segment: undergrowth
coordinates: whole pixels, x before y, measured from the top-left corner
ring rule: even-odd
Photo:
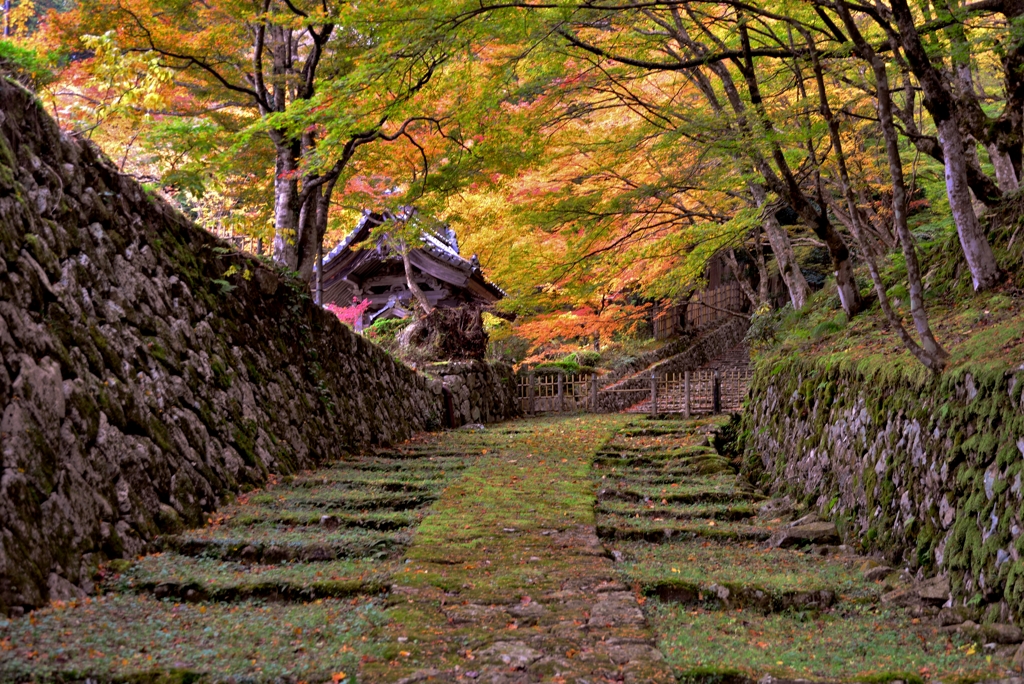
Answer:
[[[969,363],[1017,365],[1024,361],[1024,291],[1021,287],[1021,261],[1024,256],[1024,191],[1010,196],[987,216],[990,239],[999,265],[1005,275],[1004,281],[991,291],[975,293],[955,228],[935,211],[918,216],[914,228],[922,267],[925,304],[933,330],[940,344],[951,354],[947,370]],[[921,379],[929,373],[909,354],[887,322],[865,273],[857,272],[861,293],[868,306],[850,320],[842,310],[832,280],[812,296],[804,308],[796,312],[790,307],[754,317],[748,340],[760,362],[776,363],[781,357],[817,357],[826,363],[852,367],[867,376],[880,372]],[[910,333],[915,334],[910,314],[906,264],[901,254],[894,252],[880,265],[882,278],[893,307]]]

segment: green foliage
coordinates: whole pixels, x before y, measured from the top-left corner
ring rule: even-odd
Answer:
[[[234,285],[229,282],[229,281],[221,279],[213,279],[209,282],[219,287],[219,293],[224,295],[228,294],[232,291],[238,287]]]
[[[769,306],[765,305],[757,309],[751,317],[750,325],[744,337],[744,342],[755,352],[771,348],[777,343],[780,328],[784,319],[792,313],[792,306],[788,305],[782,309],[774,310]]]
[[[560,372],[568,374],[591,373],[601,358],[601,353],[590,350],[573,352],[557,360],[544,362],[533,366],[533,371],[538,373],[551,372]]]
[[[369,338],[379,342],[394,341],[399,332],[410,325],[410,321],[405,319],[379,319],[370,326],[364,329],[364,335]]]
[[[489,342],[488,358],[495,360],[516,364],[521,363],[527,356],[531,347],[530,341],[522,337],[514,335],[507,335],[497,339],[492,336]]]
[[[0,70],[10,69],[15,77],[34,89],[40,88],[54,81],[56,76],[53,70],[54,64],[53,57],[49,55],[42,57],[34,50],[22,46],[10,40],[0,39]]]
[[[840,313],[830,320],[822,322],[815,326],[811,332],[811,337],[814,341],[818,341],[830,335],[841,331],[845,328],[847,321],[845,313]]]

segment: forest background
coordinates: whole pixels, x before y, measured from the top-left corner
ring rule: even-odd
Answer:
[[[409,205],[456,228],[465,253],[478,253],[488,275],[509,293],[501,308],[517,315],[515,323],[491,319],[497,352],[533,361],[585,348],[610,348],[643,338],[652,304],[683,301],[702,285],[705,264],[716,255],[730,265],[753,309],[752,342],[772,343],[781,329],[814,310],[815,341],[857,319],[869,320],[877,343],[897,346],[933,373],[949,365],[949,345],[969,335],[977,320],[935,326],[935,311],[956,307],[956,299],[987,292],[985,316],[1014,298],[1021,245],[1014,223],[1024,154],[1024,4],[1018,0],[857,2],[846,0],[693,2],[681,0],[476,0],[358,3],[305,0],[5,0],[0,57],[15,64],[64,128],[99,144],[116,164],[217,234],[243,236],[296,277],[312,280],[317,258],[349,232],[363,209],[394,210]],[[767,283],[779,275],[790,303],[780,312],[770,311]],[[412,221],[397,237],[407,245],[415,245],[420,228]]]

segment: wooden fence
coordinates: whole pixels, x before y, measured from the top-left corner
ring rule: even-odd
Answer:
[[[531,374],[521,374],[517,378],[518,397],[521,409],[526,414],[546,412],[575,412],[582,411],[597,412],[597,376],[593,374]]]
[[[685,307],[678,305],[672,305],[656,313],[653,320],[654,337],[659,340],[666,339],[675,335],[682,331],[685,311]]]
[[[592,374],[524,374],[517,376],[518,399],[523,413],[530,414],[553,412],[599,412],[599,392],[628,392],[632,404],[626,411],[632,413],[702,415],[740,412],[753,374],[749,369],[727,369],[722,371],[708,370],[653,374],[647,387],[614,390],[599,390],[596,376]]]
[[[245,236],[233,235],[224,237],[224,239],[234,245],[238,250],[249,253],[254,255],[258,255],[262,254],[264,247],[264,242],[262,239]]]
[[[655,339],[666,339],[686,330],[699,330],[730,316],[743,311],[748,302],[737,282],[732,282],[719,287],[694,294],[687,303],[672,305],[656,309],[653,318],[653,330]]]
[[[652,375],[648,397],[630,408],[630,412],[659,414],[666,413],[681,413],[688,416],[740,412],[753,372],[747,369],[728,369],[723,371],[703,370],[680,373],[666,373],[659,375]]]
[[[685,317],[685,325],[687,329],[698,330],[703,328],[726,317],[730,317],[742,311],[746,300],[737,282],[732,282],[725,285],[697,293],[687,302]]]

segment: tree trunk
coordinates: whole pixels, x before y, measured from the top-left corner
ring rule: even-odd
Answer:
[[[429,314],[433,308],[430,304],[426,296],[415,281],[413,277],[413,267],[410,260],[408,247],[402,253],[403,261],[408,287],[422,309],[425,315]]]
[[[886,67],[880,58],[872,52],[869,56],[876,79],[877,107],[886,148],[888,164],[893,184],[892,208],[894,225],[906,261],[911,314],[924,351],[937,359],[945,359],[948,355],[938,344],[930,327],[924,304],[920,269],[913,237],[908,226],[907,217],[908,198],[899,149],[897,133],[893,119],[891,93],[889,88]],[[838,131],[834,131],[833,140],[839,141]],[[838,154],[842,156],[842,148],[837,148]],[[853,196],[851,191],[847,188],[851,201]]]
[[[961,246],[971,272],[974,289],[978,291],[990,288],[999,282],[1000,274],[990,245],[974,210],[967,178],[966,162],[963,153],[963,138],[953,118],[936,122],[945,160],[945,179],[951,210],[960,240]]]
[[[297,205],[298,195],[297,173],[298,169],[298,155],[297,144],[285,142],[277,145],[275,172],[275,182],[274,211],[275,219],[274,260],[289,269],[296,270],[298,265],[298,254],[296,248],[298,236],[298,224],[299,214]]]
[[[770,296],[769,285],[769,277],[768,272],[761,235],[761,229],[755,229],[754,242],[754,251],[756,259],[755,263],[758,273],[759,278],[758,287],[758,297],[760,304],[765,304],[769,303]],[[756,308],[760,305],[755,305],[755,310]]]
[[[732,271],[741,290],[751,303],[753,308],[756,310],[760,304],[758,297],[749,281],[745,277],[739,264],[734,249],[730,248],[724,252],[723,256]]]
[[[974,211],[971,200],[964,138],[956,123],[955,108],[956,104],[941,75],[929,59],[920,40],[911,11],[905,0],[891,0],[892,12],[899,29],[900,40],[908,61],[924,92],[924,102],[935,123],[944,158],[946,186],[951,210],[963,251],[970,269],[975,290],[989,289],[999,281],[1000,276],[991,247]]]
[[[843,150],[838,121],[834,117],[829,103],[822,69],[816,52],[811,52],[819,96],[821,112],[829,127],[830,136],[837,159],[841,185],[851,217],[851,229],[862,249],[881,305],[889,321],[897,330],[905,345],[924,365],[934,371],[941,370],[948,355],[937,342],[930,328],[924,304],[920,270],[914,242],[907,223],[907,210],[908,200],[896,129],[893,118],[893,107],[886,66],[863,37],[845,6],[841,6],[839,12],[861,56],[871,65],[876,81],[876,96],[879,121],[886,147],[888,165],[893,186],[892,204],[894,227],[900,242],[907,266],[911,313],[921,342],[920,347],[909,335],[889,305],[882,281],[878,274],[874,256],[868,249],[860,229],[860,217],[851,183]]]
[[[323,280],[322,276],[323,270],[323,255],[322,242],[317,250],[316,261],[317,265],[316,269],[315,288],[315,301],[318,306],[323,306]]]
[[[763,214],[763,226],[778,264],[780,274],[787,287],[792,305],[795,310],[799,310],[805,305],[810,293],[810,288],[800,269],[795,257],[788,233],[779,223],[774,214],[770,209]],[[767,194],[763,186],[752,182],[749,186],[752,195],[758,207],[765,208]]]
[[[994,144],[990,144],[986,146],[995,171],[997,182],[1000,188],[1005,193],[1015,192],[1019,186],[1017,175],[1011,156],[1007,153],[1001,150]]]
[[[828,217],[827,208],[821,205],[816,209],[808,199],[801,187],[773,133],[775,128],[764,105],[751,52],[748,28],[745,22],[741,21],[738,27],[744,55],[742,62],[737,65],[746,85],[752,106],[760,121],[761,135],[770,142],[772,159],[782,178],[773,172],[764,159],[755,159],[755,163],[768,185],[781,197],[787,197],[792,207],[801,218],[826,245],[832,258],[838,293],[843,310],[851,318],[862,310],[862,303],[855,282],[851,258],[847,245]]]

